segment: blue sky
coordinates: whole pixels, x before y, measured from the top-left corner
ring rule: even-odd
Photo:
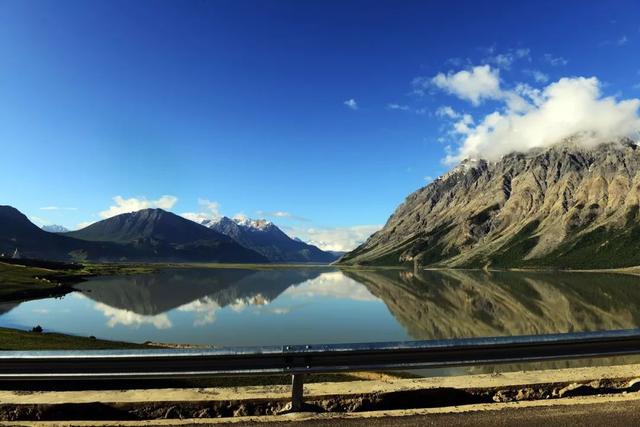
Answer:
[[[467,114],[476,124],[491,111],[504,111],[507,95],[525,88],[540,90],[564,77],[597,77],[600,96],[614,96],[617,101],[640,98],[640,6],[636,1],[596,2],[572,1],[493,2],[353,1],[0,1],[0,179],[3,183],[0,203],[13,205],[36,221],[61,224],[73,228],[130,206],[162,206],[178,213],[266,216],[292,233],[334,249],[347,249],[380,225],[409,194],[450,168],[467,135],[450,130]],[[500,83],[499,95],[457,90],[455,73],[479,71],[481,66]]]

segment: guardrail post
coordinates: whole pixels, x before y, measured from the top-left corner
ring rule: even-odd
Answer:
[[[304,403],[303,387],[304,385],[304,374],[292,374],[292,389],[291,412],[298,412],[302,410]]]

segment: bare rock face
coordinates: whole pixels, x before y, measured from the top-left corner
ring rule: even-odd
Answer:
[[[570,140],[547,149],[507,155],[498,162],[466,161],[425,187],[411,194],[389,219],[383,229],[373,235],[362,245],[343,257],[340,262],[344,264],[377,265],[413,265],[459,267],[522,267],[545,266],[579,268],[604,268],[640,265],[640,217],[637,212],[640,201],[640,151],[632,140],[602,143],[594,148],[585,148]]]

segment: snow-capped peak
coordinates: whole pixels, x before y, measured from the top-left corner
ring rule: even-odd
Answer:
[[[246,229],[250,229],[263,231],[273,226],[272,222],[264,219],[260,219],[254,220],[247,217],[241,216],[234,217],[233,219],[225,216],[217,218],[200,220],[200,224],[205,226],[211,228],[221,225],[228,224],[234,224],[238,226]]]
[[[53,233],[64,233],[70,231],[65,227],[60,225],[54,224],[52,225],[43,225],[41,228],[45,231]]]
[[[264,219],[253,220],[249,218],[244,217],[242,218],[235,218],[234,220],[238,225],[243,227],[255,229],[263,231],[272,226],[272,222]]]

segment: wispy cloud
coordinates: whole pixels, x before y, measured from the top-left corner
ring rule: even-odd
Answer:
[[[440,106],[436,111],[436,116],[441,117],[446,117],[451,119],[455,119],[461,116],[460,115],[460,114],[454,110],[451,106]]]
[[[537,83],[544,83],[548,82],[549,78],[548,74],[545,73],[539,70],[531,69],[526,69],[522,71],[526,75],[530,76]]]
[[[504,52],[497,52],[494,46],[490,48],[486,49],[487,55],[481,61],[481,63],[493,65],[506,70],[510,70],[515,62],[522,60],[531,61],[530,49],[526,48],[510,49]]]
[[[51,211],[74,211],[78,209],[75,207],[68,207],[50,206],[43,206],[45,207],[41,207],[40,210]]]
[[[255,213],[260,217],[277,218],[284,219],[288,219],[296,221],[301,221],[306,222],[310,219],[300,216],[296,215],[286,211],[265,211],[259,210]]]
[[[352,110],[358,110],[359,108],[359,106],[356,100],[352,98],[347,100],[342,103],[347,107]]]
[[[629,40],[627,36],[625,35],[624,35],[619,38],[614,40],[605,40],[599,43],[598,45],[599,47],[612,46],[623,46],[627,44]]]
[[[389,110],[395,110],[406,111],[410,111],[411,109],[408,105],[404,105],[395,103],[390,103],[385,107]]]
[[[555,56],[549,53],[547,53],[542,56],[543,61],[550,65],[555,67],[559,66],[563,66],[568,64],[568,60],[560,56]]]
[[[99,212],[99,216],[102,218],[109,218],[120,214],[133,212],[150,208],[159,208],[167,210],[172,208],[177,203],[178,199],[177,197],[169,195],[164,195],[156,200],[149,200],[145,198],[133,198],[125,199],[121,196],[116,196],[112,199],[116,204],[111,206],[106,210]]]

